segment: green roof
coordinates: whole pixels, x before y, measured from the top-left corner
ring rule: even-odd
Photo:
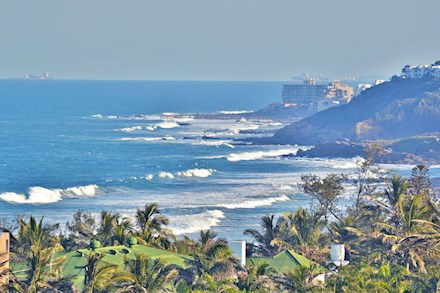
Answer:
[[[311,264],[311,261],[303,256],[297,253],[292,250],[284,250],[284,251],[272,257],[256,257],[248,258],[246,262],[252,262],[256,264],[265,262],[279,273],[283,273],[289,269],[293,270],[299,266],[303,267],[310,268]]]
[[[66,256],[66,260],[63,265],[63,276],[67,276],[71,277],[76,289],[82,290],[84,278],[84,268],[86,264],[88,255],[93,252],[97,253],[104,254],[103,260],[104,262],[118,265],[122,267],[124,264],[124,259],[126,255],[130,260],[143,253],[153,258],[163,257],[166,262],[182,267],[186,269],[185,260],[191,257],[181,255],[168,251],[141,245],[133,245],[129,247],[121,245],[122,246],[113,246],[98,248],[93,251],[89,249],[82,249],[70,252],[57,253],[54,257]],[[13,272],[19,272],[20,277],[25,278],[25,272],[28,268],[26,264],[24,263],[11,262],[11,268]]]

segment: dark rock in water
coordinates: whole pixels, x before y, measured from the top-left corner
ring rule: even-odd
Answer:
[[[202,139],[207,140],[216,140],[220,139],[220,138],[212,136],[208,136],[204,135],[203,137],[202,135]]]
[[[186,136],[182,138],[185,140],[194,140],[197,138],[193,137],[190,137]]]
[[[283,159],[291,159],[296,157],[296,155],[292,153],[288,154],[286,154],[284,155],[278,156],[278,158]]]
[[[184,122],[178,122],[177,124],[180,126],[190,126],[190,123]]]

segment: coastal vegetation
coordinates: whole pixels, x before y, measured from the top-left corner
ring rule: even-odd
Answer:
[[[410,178],[383,175],[370,159],[363,162],[354,179],[331,173],[323,178],[308,174],[303,174],[299,189],[310,197],[310,206],[287,212],[281,215],[266,215],[262,217],[260,229],[246,229],[243,234],[252,241],[247,245],[248,263],[243,267],[235,256],[229,243],[211,230],[201,231],[197,240],[186,237],[179,239],[168,229],[169,221],[156,204],[147,204],[130,217],[104,210],[98,217],[88,212],[78,211],[63,229],[59,224],[46,224],[44,218],[37,219],[32,216],[19,216],[12,222],[2,221],[2,228],[11,233],[11,269],[7,269],[2,262],[1,275],[9,274],[10,282],[2,287],[3,292],[254,292],[437,292],[440,288],[440,204],[430,182],[428,166],[420,165],[414,167]],[[343,244],[346,249],[345,258],[349,263],[341,267],[330,261],[330,244]],[[339,204],[342,196],[347,196],[346,184],[354,185],[350,192],[351,206],[343,207]],[[276,261],[284,257],[296,257],[297,266],[280,265]],[[80,261],[74,265],[68,264],[75,259]]]

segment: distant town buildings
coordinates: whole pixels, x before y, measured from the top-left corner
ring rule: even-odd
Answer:
[[[314,79],[309,79],[304,81],[302,85],[283,85],[282,98],[283,105],[291,105],[307,107],[320,111],[330,107],[336,106],[342,104],[348,103],[351,99],[354,93],[354,91],[352,87],[346,85],[339,81],[333,81],[329,84],[324,85],[322,84],[318,85]]]
[[[427,76],[431,76],[435,78],[440,78],[440,61],[437,61],[437,62],[431,65],[422,65],[414,66],[406,65],[402,70],[402,75],[400,75],[404,78],[421,78]]]
[[[316,81],[313,79],[309,79],[304,81],[302,85],[283,85],[282,100],[284,104],[307,105],[311,103],[315,103],[320,100],[324,99],[327,93],[327,85],[316,85]]]
[[[377,80],[372,84],[366,83],[358,84],[356,89],[355,92],[354,96],[358,96],[359,95],[364,91],[374,86],[376,86],[386,81],[384,80]]]
[[[10,248],[10,237],[9,232],[0,232],[0,265],[1,263],[0,270],[0,285],[7,284],[9,281],[9,275],[8,270],[9,270]]]

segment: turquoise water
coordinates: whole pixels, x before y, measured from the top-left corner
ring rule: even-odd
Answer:
[[[29,213],[39,216],[44,215],[48,221],[66,221],[76,210],[81,209],[97,213],[104,209],[130,216],[138,208],[147,203],[158,202],[171,220],[171,226],[178,235],[194,235],[198,230],[211,228],[230,239],[240,239],[244,229],[257,227],[261,216],[268,213],[280,213],[308,205],[310,200],[298,191],[297,184],[302,173],[316,173],[322,175],[331,172],[353,173],[356,167],[355,160],[292,160],[280,159],[278,155],[294,153],[299,146],[254,146],[237,143],[242,138],[270,134],[283,125],[273,121],[193,120],[190,113],[210,113],[222,111],[253,111],[281,98],[281,82],[238,82],[66,81],[0,80],[0,218]],[[410,166],[387,166],[408,175]],[[439,169],[434,168],[431,173],[437,177]]]

